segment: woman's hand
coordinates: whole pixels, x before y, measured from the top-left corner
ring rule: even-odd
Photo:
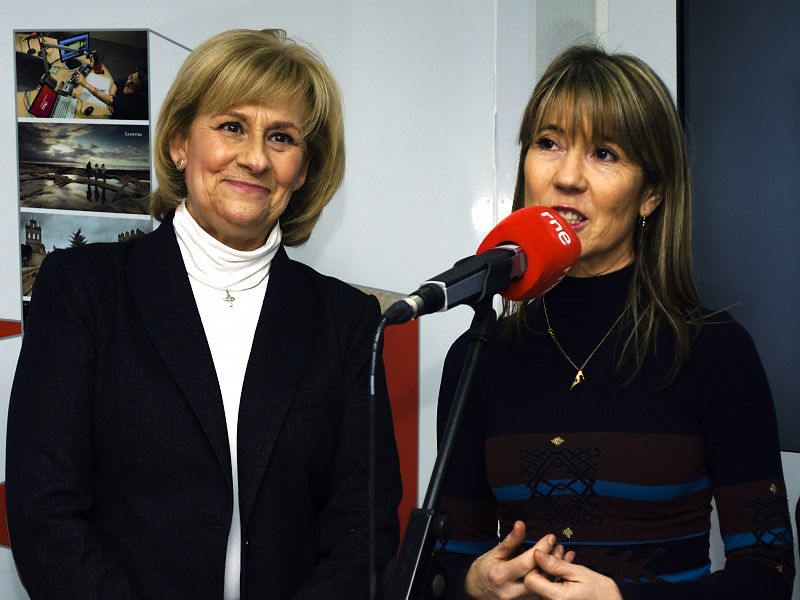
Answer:
[[[88,83],[85,77],[82,73],[78,72],[75,73],[75,74],[77,82],[83,87],[88,89]]]
[[[524,583],[527,589],[545,600],[622,600],[622,596],[615,582],[611,579],[583,566],[573,564],[545,551],[533,549],[534,563],[537,568],[532,570],[525,576]]]
[[[539,598],[528,589],[522,580],[536,568],[534,552],[549,556],[551,554],[561,562],[569,564],[574,560],[575,552],[565,552],[563,546],[556,544],[556,537],[551,534],[545,535],[530,549],[518,556],[514,555],[525,539],[526,527],[522,521],[516,521],[512,530],[497,546],[473,562],[465,578],[464,589],[468,596],[477,599],[509,599],[524,598],[531,599]]]

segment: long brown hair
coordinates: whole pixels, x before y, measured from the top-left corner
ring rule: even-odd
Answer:
[[[629,382],[638,374],[647,355],[654,347],[659,330],[666,324],[675,341],[675,356],[664,383],[671,382],[690,353],[692,341],[702,324],[696,287],[693,280],[691,251],[692,199],[687,145],[678,114],[667,87],[650,67],[634,56],[608,53],[596,47],[576,46],[566,50],[553,61],[535,87],[525,110],[519,132],[520,156],[512,210],[523,208],[525,200],[524,161],[545,116],[555,110],[570,117],[572,127],[587,125],[595,136],[610,135],[643,170],[646,183],[661,196],[661,202],[652,214],[647,215],[645,228],[637,227],[634,236],[635,267],[628,293],[630,316],[628,323],[629,332],[619,357],[618,367],[632,359],[634,366]],[[521,332],[526,326],[526,311],[523,303],[509,303],[504,312],[510,314],[509,331]]]

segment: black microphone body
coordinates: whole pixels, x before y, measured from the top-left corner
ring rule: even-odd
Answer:
[[[497,293],[512,301],[527,301],[545,293],[563,278],[580,255],[581,249],[580,240],[560,214],[549,207],[532,205],[514,211],[494,227],[479,246],[477,254],[458,261],[452,268],[429,280],[423,282],[418,290],[391,305],[383,315],[388,325],[402,323],[436,311],[445,311],[462,304],[475,304]]]
[[[399,324],[424,315],[443,310],[448,310],[458,305],[476,302],[500,292],[506,288],[511,281],[522,276],[527,268],[527,258],[522,248],[514,244],[498,246],[482,253],[459,260],[452,268],[422,283],[418,290],[392,304],[384,314],[390,324]]]

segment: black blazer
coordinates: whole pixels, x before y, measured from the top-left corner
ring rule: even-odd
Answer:
[[[40,268],[11,396],[7,438],[7,503],[13,557],[32,600],[222,599],[227,538],[232,512],[232,474],[222,400],[210,352],[169,218],[155,232],[129,243],[94,245],[51,253]],[[288,258],[282,247],[275,257],[243,385],[238,424],[238,464],[242,539],[242,599],[359,598],[368,596],[367,505],[368,373],[371,344],[379,312],[375,299]],[[382,369],[377,379],[377,564],[382,568],[397,548],[397,504],[401,496],[398,462]]]

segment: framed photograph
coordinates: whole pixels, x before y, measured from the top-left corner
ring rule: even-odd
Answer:
[[[18,127],[19,193],[21,209],[35,208],[135,214],[148,215],[148,198],[150,191],[150,157],[149,126],[137,125],[78,123],[47,123],[19,122]]]
[[[153,220],[148,217],[143,218],[119,217],[72,212],[30,211],[21,210],[20,215],[20,223],[22,286],[23,298],[30,298],[32,290],[39,267],[47,254],[57,249],[69,248],[97,242],[125,242],[142,236],[153,230]]]
[[[149,120],[148,41],[146,30],[116,30],[110,31],[77,30],[73,31],[19,31],[14,33],[17,117],[21,118],[44,119],[79,119]]]

